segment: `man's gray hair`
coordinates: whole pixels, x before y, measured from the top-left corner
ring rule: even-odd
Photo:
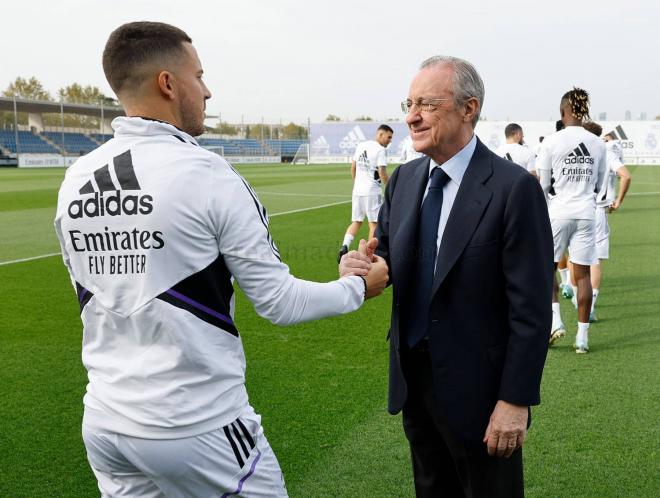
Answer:
[[[465,60],[456,57],[439,55],[428,58],[421,63],[420,70],[429,67],[446,65],[450,67],[454,70],[453,92],[455,104],[459,105],[471,98],[476,98],[479,103],[479,107],[475,116],[471,123],[474,128],[478,121],[483,104],[485,92],[483,82],[476,69],[472,64]]]

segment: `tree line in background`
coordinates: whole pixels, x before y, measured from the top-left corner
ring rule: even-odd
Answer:
[[[18,77],[2,92],[2,96],[53,102],[79,103],[86,104],[114,106],[118,105],[116,99],[109,97],[101,92],[98,87],[89,85],[85,86],[75,83],[63,87],[58,90],[56,99],[45,89],[40,81],[35,77],[26,78]],[[63,117],[65,127],[98,129],[100,124],[97,117],[66,114]],[[62,126],[62,117],[58,114],[48,113],[43,115],[44,126]],[[14,122],[13,112],[1,112],[0,117],[0,124],[4,127],[13,126]],[[17,118],[19,125],[28,125],[28,113],[19,112]]]
[[[1,96],[52,102],[78,103],[85,104],[114,106],[118,105],[117,100],[102,93],[98,87],[90,85],[84,86],[78,83],[73,83],[59,89],[55,98],[47,91],[39,80],[35,76],[28,78],[17,77],[3,92]],[[233,136],[242,135],[246,138],[263,139],[307,139],[307,129],[292,122],[286,125],[246,125],[241,133],[241,126],[224,123],[220,123],[215,127],[206,127],[207,132]],[[100,125],[98,117],[67,114],[63,114],[64,127],[98,129]],[[62,125],[62,116],[58,113],[47,113],[43,115],[44,126],[58,127]],[[14,116],[12,112],[0,112],[0,127],[14,127]],[[28,125],[28,113],[18,112],[17,117],[18,125]]]

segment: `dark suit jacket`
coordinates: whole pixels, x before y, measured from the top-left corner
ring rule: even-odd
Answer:
[[[538,181],[521,167],[497,156],[478,140],[476,149],[463,178],[446,225],[439,251],[431,297],[429,342],[437,407],[455,433],[468,440],[481,441],[497,400],[528,406],[540,404],[540,385],[551,325],[551,294],[553,274],[553,243],[546,202]],[[421,203],[428,179],[430,158],[423,157],[401,166],[393,173],[388,183],[376,233],[379,243],[377,253],[386,259],[390,269],[390,283],[394,286],[390,334],[389,412],[395,415],[402,409],[407,397],[407,388],[401,365],[401,349],[405,343],[405,325],[400,318],[401,305],[410,288],[415,285],[414,264],[414,249]]]

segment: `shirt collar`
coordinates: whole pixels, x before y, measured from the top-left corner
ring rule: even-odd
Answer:
[[[476,136],[474,133],[471,140],[455,155],[441,165],[439,165],[432,159],[430,160],[429,169],[429,176],[434,167],[440,167],[449,177],[452,181],[459,185],[472,157],[476,147]]]
[[[125,135],[144,135],[148,136],[161,135],[175,135],[180,137],[197,145],[198,144],[195,138],[170,123],[150,118],[138,117],[128,117],[122,116],[114,119],[111,124],[116,136]]]

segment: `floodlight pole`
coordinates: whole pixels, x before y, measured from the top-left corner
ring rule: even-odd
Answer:
[[[16,96],[14,93],[13,98],[14,121],[15,134],[16,150],[17,168],[19,164],[19,137],[18,130],[17,107]]]
[[[309,165],[310,163],[311,157],[310,159],[311,153],[311,121],[309,117],[308,116],[307,124],[307,128],[308,134],[307,132],[308,146],[308,155],[306,164]]]
[[[101,135],[101,140],[105,141],[104,140],[104,128],[103,130],[104,122],[104,108],[103,99],[101,96],[100,101],[100,105],[101,117],[99,127],[99,131]]]
[[[64,142],[64,126],[63,105],[63,96],[64,95],[60,94],[60,105],[61,125],[61,133],[62,147],[63,157],[66,150]]]

